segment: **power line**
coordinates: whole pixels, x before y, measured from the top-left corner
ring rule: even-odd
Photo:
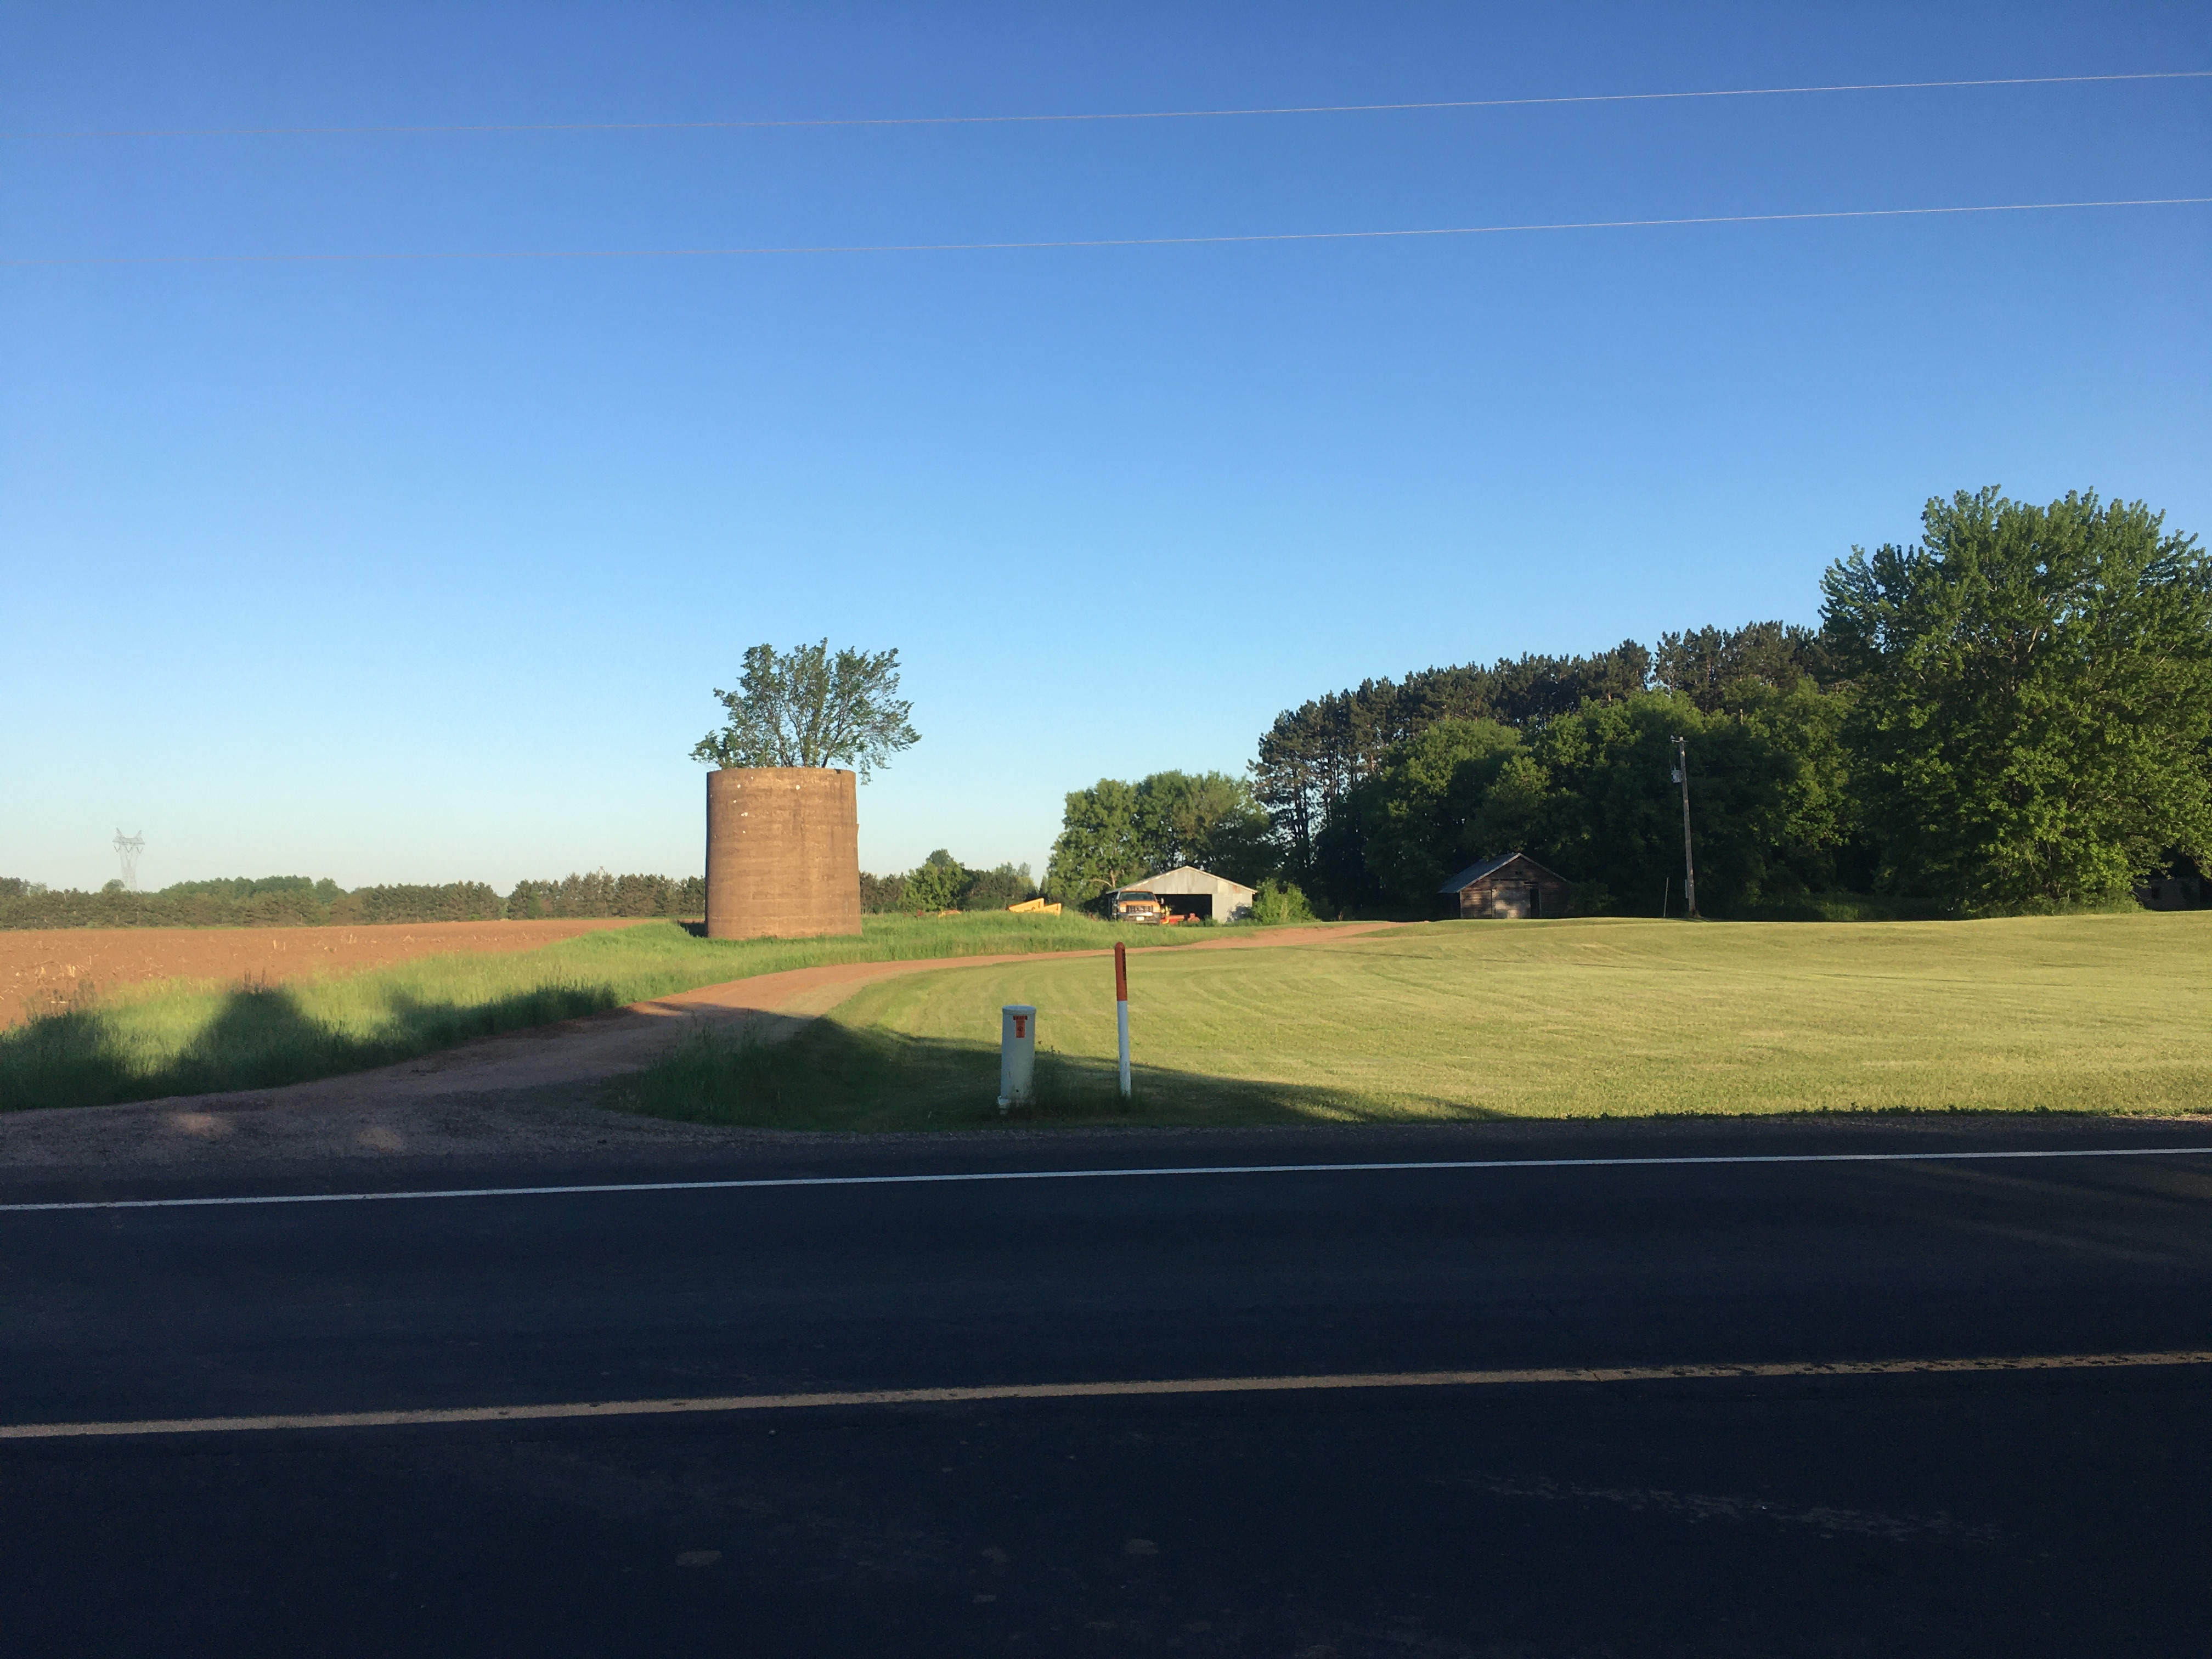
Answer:
[[[2029,76],[1447,100],[1073,113],[838,118],[714,119],[678,121],[506,123],[67,130],[0,132],[0,140],[179,137],[391,136],[515,133],[692,131],[739,130],[1067,124],[1458,110],[1765,97],[1871,92],[2147,82],[2212,77],[2212,70],[2175,70],[2120,74]]]
[[[866,254],[1149,247],[1459,237],[1532,233],[1994,214],[2212,204],[2212,197],[2172,198],[1810,211],[1393,229],[1205,234],[1201,235],[892,244],[763,245],[745,246],[380,252],[167,254],[0,258],[0,267],[185,264],[304,264],[727,258],[834,254]]]

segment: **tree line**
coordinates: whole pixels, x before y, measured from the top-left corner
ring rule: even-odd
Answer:
[[[1028,865],[1006,863],[988,870],[969,868],[942,848],[934,851],[912,872],[880,877],[863,872],[859,878],[863,912],[936,914],[945,910],[1001,910],[1039,895]]]
[[[1063,828],[1050,854],[1043,890],[1054,900],[1094,907],[1104,893],[1179,866],[1190,865],[1255,887],[1273,874],[1283,860],[1267,815],[1248,781],[1218,772],[1190,773],[1171,770],[1152,774],[1134,783],[1109,778],[1066,796]]]
[[[1988,489],[1929,501],[1917,544],[1853,550],[1823,575],[1818,629],[1769,622],[1676,633],[1584,657],[1527,657],[1368,681],[1283,713],[1261,739],[1251,785],[1280,870],[1332,911],[1427,909],[1445,876],[1486,856],[1522,849],[1575,883],[1585,908],[1656,910],[1681,872],[1680,802],[1672,775],[1674,738],[1686,738],[1701,905],[1739,912],[1823,893],[1883,894],[1942,914],[1981,914],[2124,899],[2133,884],[2161,871],[2192,875],[2212,859],[2212,562],[2148,507],[2077,493],[2039,507]]]
[[[0,927],[315,926],[571,917],[697,917],[705,913],[704,878],[612,874],[601,871],[540,881],[521,881],[504,897],[489,883],[465,881],[433,884],[381,884],[343,890],[334,880],[292,876],[181,882],[154,892],[127,892],[118,880],[98,892],[53,889],[19,878],[0,878]]]

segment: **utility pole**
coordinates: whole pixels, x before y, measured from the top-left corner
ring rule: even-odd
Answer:
[[[1686,738],[1677,735],[1674,740],[1677,753],[1673,779],[1680,784],[1681,791],[1686,878],[1686,919],[1698,919],[1687,781]]]

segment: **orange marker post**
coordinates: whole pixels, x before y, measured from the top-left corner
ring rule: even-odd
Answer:
[[[1114,947],[1119,1047],[1119,1093],[1123,1100],[1130,1099],[1132,1091],[1131,1068],[1131,1047],[1126,946],[1117,942]]]

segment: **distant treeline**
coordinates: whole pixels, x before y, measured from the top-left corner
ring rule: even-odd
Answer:
[[[933,852],[912,872],[880,877],[862,872],[860,878],[862,911],[869,913],[916,912],[935,913],[945,910],[998,910],[1038,896],[1029,865],[1004,864],[991,870],[969,869],[941,848]]]
[[[551,880],[520,882],[505,898],[489,884],[386,884],[343,890],[332,880],[294,876],[185,882],[150,893],[125,891],[118,882],[98,892],[52,889],[18,878],[0,878],[0,928],[323,926],[545,918],[700,916],[705,906],[704,878],[611,874],[602,871]]]
[[[1826,573],[1819,629],[1771,622],[1661,635],[1655,650],[1631,641],[1589,657],[1528,657],[1370,680],[1284,712],[1261,739],[1252,781],[1281,871],[1332,912],[1432,910],[1446,875],[1492,855],[1522,850],[1577,884],[1577,908],[1656,911],[1669,885],[1680,904],[1684,830],[1675,739],[1685,739],[1700,908],[1741,914],[1837,893],[1873,894],[1952,915],[2126,902],[2132,885],[2162,872],[2191,876],[2212,860],[2212,561],[2146,507],[2075,495],[2039,507],[1986,490],[1928,502],[1919,544],[1854,551]]]
[[[1591,658],[1522,658],[1369,682],[1286,713],[1261,739],[1254,791],[1268,810],[1286,874],[1332,911],[1427,910],[1443,877],[1484,857],[1522,849],[1578,884],[1578,908],[1658,908],[1667,883],[1680,904],[1682,843],[1673,738],[1684,735],[1692,748],[1692,805],[1705,908],[1746,908],[1814,893],[1869,890],[1876,868],[1845,797],[1841,700],[1821,638],[1803,627],[1767,623],[1662,635],[1652,651],[1632,641]]]
[[[1066,795],[1062,832],[1053,847],[1043,889],[1054,899],[1098,910],[1106,892],[1186,864],[1255,888],[1278,872],[1281,851],[1272,841],[1270,820],[1246,781],[1217,772],[1195,774],[1170,770],[1154,773],[1133,783],[1109,778]]]
[[[675,878],[639,874],[615,876],[603,871],[585,874],[572,874],[560,881],[523,881],[507,896],[505,915],[510,919],[544,917],[699,917],[705,913],[706,889],[703,877]]]

